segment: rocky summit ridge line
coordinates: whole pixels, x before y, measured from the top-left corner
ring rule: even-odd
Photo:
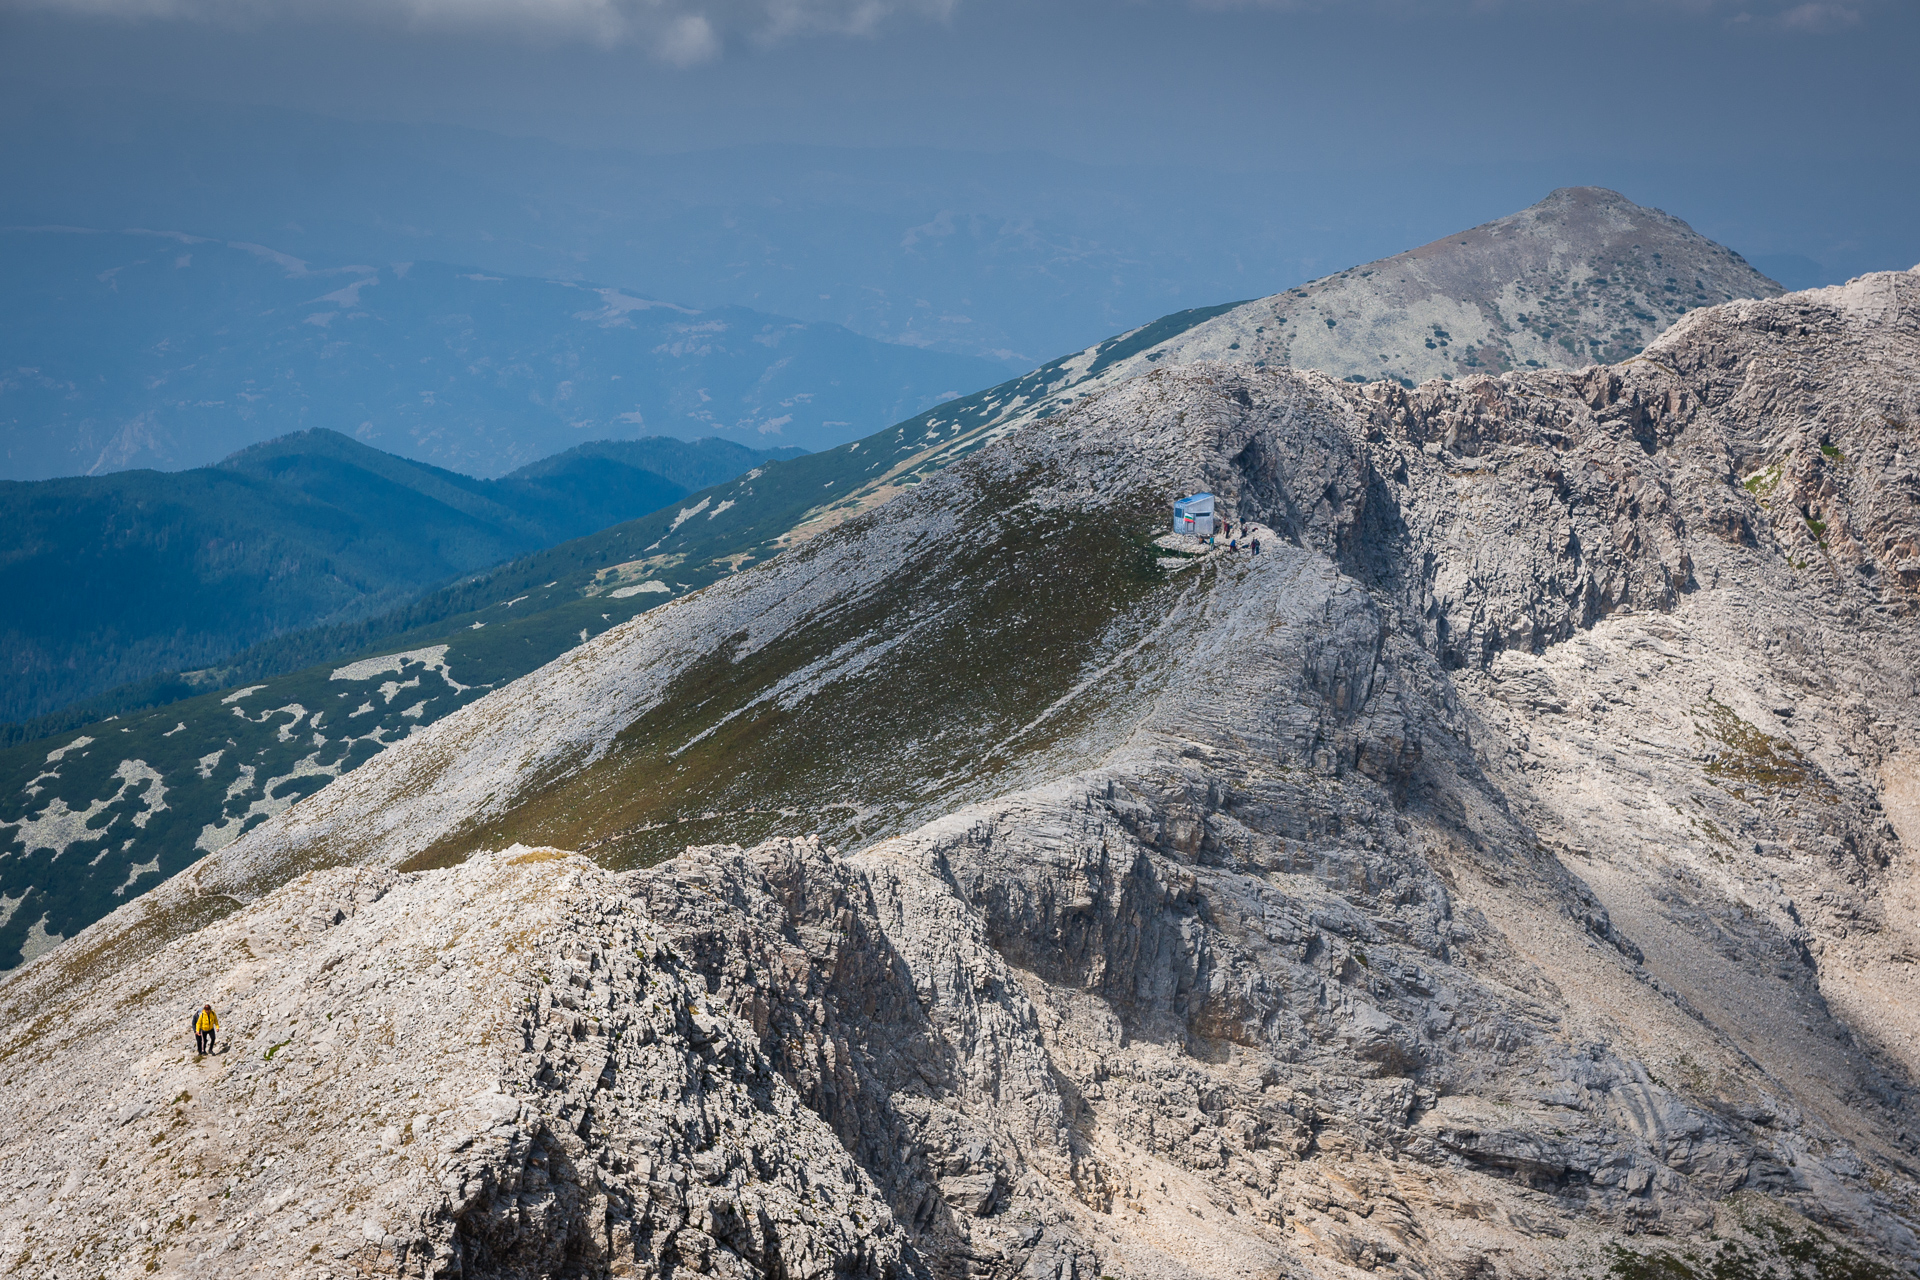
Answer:
[[[0,1079],[21,1121],[0,1138],[0,1266],[15,1274],[868,1275],[1047,1277],[1711,1275],[1895,1276],[1920,1262],[1913,859],[1920,832],[1920,445],[1920,272],[1696,312],[1627,364],[1402,387],[1204,363],[1153,372],[1012,436],[789,555],[649,612],[434,725],[0,982]],[[1163,535],[1168,499],[1204,487],[1263,540],[1258,558]],[[230,1052],[195,1061],[183,1025],[204,998],[223,1005]]]

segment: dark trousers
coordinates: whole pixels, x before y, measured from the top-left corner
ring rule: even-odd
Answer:
[[[213,1052],[216,1033],[215,1029],[196,1032],[196,1051],[201,1054],[209,1054]]]

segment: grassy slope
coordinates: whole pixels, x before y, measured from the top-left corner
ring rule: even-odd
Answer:
[[[958,517],[971,528],[948,559],[899,566],[884,586],[772,646],[746,655],[727,644],[680,678],[658,708],[628,728],[608,756],[527,799],[503,820],[456,834],[411,865],[456,861],[473,849],[519,841],[583,849],[611,867],[647,865],[703,840],[755,838],[795,826],[838,840],[870,839],[906,825],[915,813],[999,781],[1009,759],[995,749],[1018,735],[1022,751],[1073,730],[1098,704],[1090,697],[1035,732],[1020,736],[1021,728],[1072,687],[1094,657],[1126,647],[1163,610],[1148,606],[1165,588],[1150,539],[1160,531],[1158,505],[1121,504],[1097,515],[1054,521],[1042,536],[1005,515],[993,495]],[[807,669],[840,671],[812,695],[768,697],[768,692]],[[846,656],[845,645],[882,650],[871,662]]]

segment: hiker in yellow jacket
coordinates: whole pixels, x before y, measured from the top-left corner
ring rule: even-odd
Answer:
[[[219,1021],[211,1005],[204,1005],[192,1020],[192,1026],[196,1039],[196,1051],[201,1054],[209,1054],[213,1052]]]

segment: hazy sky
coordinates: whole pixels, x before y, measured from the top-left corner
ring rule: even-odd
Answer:
[[[1279,189],[1326,198],[1321,216],[1299,222],[1290,260],[1333,269],[1523,207],[1556,185],[1604,184],[1681,216],[1798,285],[1920,261],[1920,7],[1911,0],[1386,0],[1186,3],[1170,0],[197,0],[0,0],[0,71],[15,104],[37,93],[75,102],[144,94],[280,107],[357,120],[459,126],[594,148],[679,152],[752,143],[1013,152],[986,202],[1017,208],[1024,185],[1056,159],[1125,172],[1180,167],[1190,206],[1260,202]]]
[[[4,36],[10,75],[80,85],[142,86],[379,118],[440,121],[582,142],[675,150],[750,141],[1039,149],[1116,162],[1154,151],[1237,165],[1656,155],[1744,162],[1839,153],[1912,162],[1920,107],[1912,82],[1920,10],[1908,0],[1438,0],[1230,3],[937,0],[40,0],[7,0]]]

